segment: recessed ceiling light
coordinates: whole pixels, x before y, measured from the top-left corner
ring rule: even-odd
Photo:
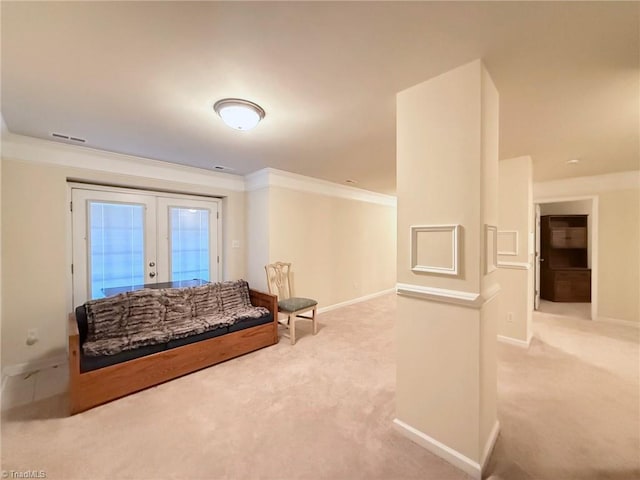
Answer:
[[[353,185],[357,184],[357,181],[351,179],[347,179],[346,181],[345,179],[345,183]]]
[[[578,159],[571,159],[566,162],[568,164],[576,164],[580,162],[580,160]]]
[[[217,101],[214,105],[213,108],[217,114],[221,117],[225,124],[237,130],[247,131],[256,127],[261,119],[265,117],[265,111],[258,105],[252,102],[246,100],[234,98],[228,98]]]

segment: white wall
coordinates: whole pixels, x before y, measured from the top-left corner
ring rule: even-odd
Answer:
[[[228,279],[242,278],[245,273],[245,250],[231,248],[232,240],[244,240],[244,197],[242,177],[235,181],[231,176],[139,158],[130,157],[17,136],[12,136],[2,144],[1,228],[2,232],[2,366],[38,362],[51,358],[64,358],[66,354],[67,317],[74,307],[71,303],[71,230],[67,179],[205,195],[215,195],[223,198],[223,278]],[[39,341],[30,347],[26,345],[26,331],[32,328],[38,329]],[[130,172],[126,174],[114,173],[115,169]]]
[[[265,187],[245,191],[245,179],[241,177],[9,134],[3,139],[0,208],[2,240],[2,365],[12,367],[66,358],[67,317],[74,307],[71,300],[71,227],[68,180],[222,197],[223,242],[222,249],[223,279],[247,278],[252,286],[266,291],[264,264],[277,260],[294,262],[295,287],[299,292],[318,299],[321,308],[393,288],[395,281],[395,198],[283,172],[275,178],[297,188]],[[38,329],[39,341],[31,346],[26,346],[26,331],[32,328]],[[241,248],[233,248],[234,241],[238,241]]]
[[[534,184],[534,202],[562,202],[564,197],[568,200],[575,197],[592,196],[598,198],[598,211],[591,214],[598,216],[597,239],[597,250],[593,252],[593,256],[597,255],[597,278],[598,282],[596,318],[605,318],[640,323],[640,247],[640,170],[613,174],[568,179]]]
[[[498,331],[499,338],[514,340],[519,344],[528,344],[532,335],[533,283],[533,275],[530,239],[533,232],[532,177],[532,161],[529,156],[515,158],[499,161],[499,236],[502,240],[499,245],[499,274],[502,296],[499,312]],[[500,253],[500,251],[514,254]]]
[[[281,261],[292,262],[293,295],[314,298],[319,302],[319,308],[329,306],[394,288],[396,273],[395,257],[396,247],[396,210],[394,206],[383,205],[272,186],[269,193],[269,262]]]
[[[3,309],[2,304],[2,250],[2,196],[0,190],[0,333],[3,329],[3,320],[2,313]],[[3,161],[0,155],[0,188],[2,184],[2,171]],[[2,346],[0,341],[0,363],[1,365],[2,351]],[[4,120],[2,120],[2,124],[4,124]]]
[[[481,61],[477,60],[398,93],[397,99],[398,290],[396,420],[400,432],[453,464],[479,478],[486,451],[490,450],[497,431],[496,394],[496,328],[500,298],[497,294],[498,272],[486,266],[488,258],[493,256],[484,240],[487,226],[498,226],[498,93]],[[424,232],[418,247],[411,248],[411,226],[460,225],[458,274],[444,274],[412,269],[412,250],[425,257],[427,266],[452,267],[451,250],[431,248],[442,245],[442,233]]]
[[[245,193],[246,212],[246,222],[245,229],[246,235],[245,240],[247,256],[246,264],[247,268],[246,273],[246,278],[252,288],[263,291],[268,291],[266,278],[265,265],[270,263],[269,253],[270,239],[270,225],[269,192],[268,186],[254,191],[249,191]]]
[[[2,168],[3,164],[2,157],[0,154],[0,338],[3,328],[3,318],[2,314],[3,310],[2,303],[2,236],[2,196],[1,192],[2,178]],[[5,121],[0,111],[0,134],[3,138],[8,133]],[[0,367],[2,364],[2,343],[0,340]],[[2,145],[2,140],[0,140],[0,149]],[[4,375],[1,375],[2,380],[4,380]]]
[[[599,269],[598,278],[599,282],[598,317],[618,319],[640,323],[640,189],[630,189],[604,192],[599,195],[598,261]]]
[[[358,189],[272,169],[265,169],[247,176],[247,233],[248,237],[247,278],[259,287],[266,285],[265,264],[280,261],[292,263],[293,294],[297,296],[304,296],[317,299],[320,309],[392,289],[395,285],[396,221],[395,198]]]

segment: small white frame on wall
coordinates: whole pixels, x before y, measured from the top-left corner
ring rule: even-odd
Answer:
[[[491,273],[497,269],[498,258],[497,257],[498,253],[497,248],[497,226],[485,224],[485,274]]]
[[[419,273],[429,273],[459,276],[460,239],[461,225],[457,224],[451,225],[416,225],[410,227],[411,233],[410,238],[411,266],[411,271]],[[419,249],[424,248],[428,248],[428,243],[429,234],[441,234],[444,232],[450,235],[449,239],[451,252],[450,257],[442,264],[437,265],[421,264],[419,258],[423,257]],[[421,236],[422,242],[418,241]]]
[[[503,248],[497,250],[498,255],[518,256],[518,231],[497,231],[498,239],[498,245]]]

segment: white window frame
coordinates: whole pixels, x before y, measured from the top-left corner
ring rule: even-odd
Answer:
[[[222,227],[223,223],[222,198],[217,197],[148,189],[121,187],[71,181],[67,181],[67,198],[70,205],[67,230],[70,234],[69,237],[68,256],[71,260],[70,276],[68,276],[70,288],[70,308],[73,309],[87,300],[86,284],[84,292],[84,300],[79,301],[80,292],[76,291],[76,283],[73,279],[83,275],[88,282],[87,271],[87,258],[82,263],[75,259],[74,248],[78,241],[84,241],[80,238],[73,238],[73,208],[72,204],[73,190],[77,189],[107,193],[117,193],[123,195],[144,196],[155,197],[157,207],[162,199],[169,199],[186,205],[189,201],[214,203],[218,206],[215,217],[210,220],[216,222],[216,247],[215,252],[211,252],[213,266],[210,281],[222,281],[223,263],[223,234]],[[86,231],[86,218],[85,220],[85,233]],[[156,210],[156,220],[158,214]]]

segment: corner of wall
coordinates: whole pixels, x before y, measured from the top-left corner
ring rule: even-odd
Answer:
[[[266,274],[263,267],[269,263],[270,235],[270,197],[268,187],[245,191],[245,251],[246,279],[252,287],[263,291],[267,290]]]
[[[498,330],[498,335],[501,340],[521,343],[526,342],[531,330],[531,318],[533,306],[532,258],[534,225],[534,216],[532,196],[532,161],[530,156],[521,156],[500,161],[499,174],[500,207],[499,234],[504,234],[504,239],[513,239],[499,256],[500,282],[504,292],[500,308]]]
[[[2,260],[3,256],[2,251],[2,234],[3,230],[2,225],[2,190],[3,192],[2,183],[2,169],[3,161],[1,153],[0,156],[0,333],[3,327],[2,308]],[[2,122],[2,131],[6,130],[6,126],[0,112],[0,119]],[[0,360],[2,357],[2,348],[0,343]],[[4,377],[2,383],[2,388],[4,388]]]

